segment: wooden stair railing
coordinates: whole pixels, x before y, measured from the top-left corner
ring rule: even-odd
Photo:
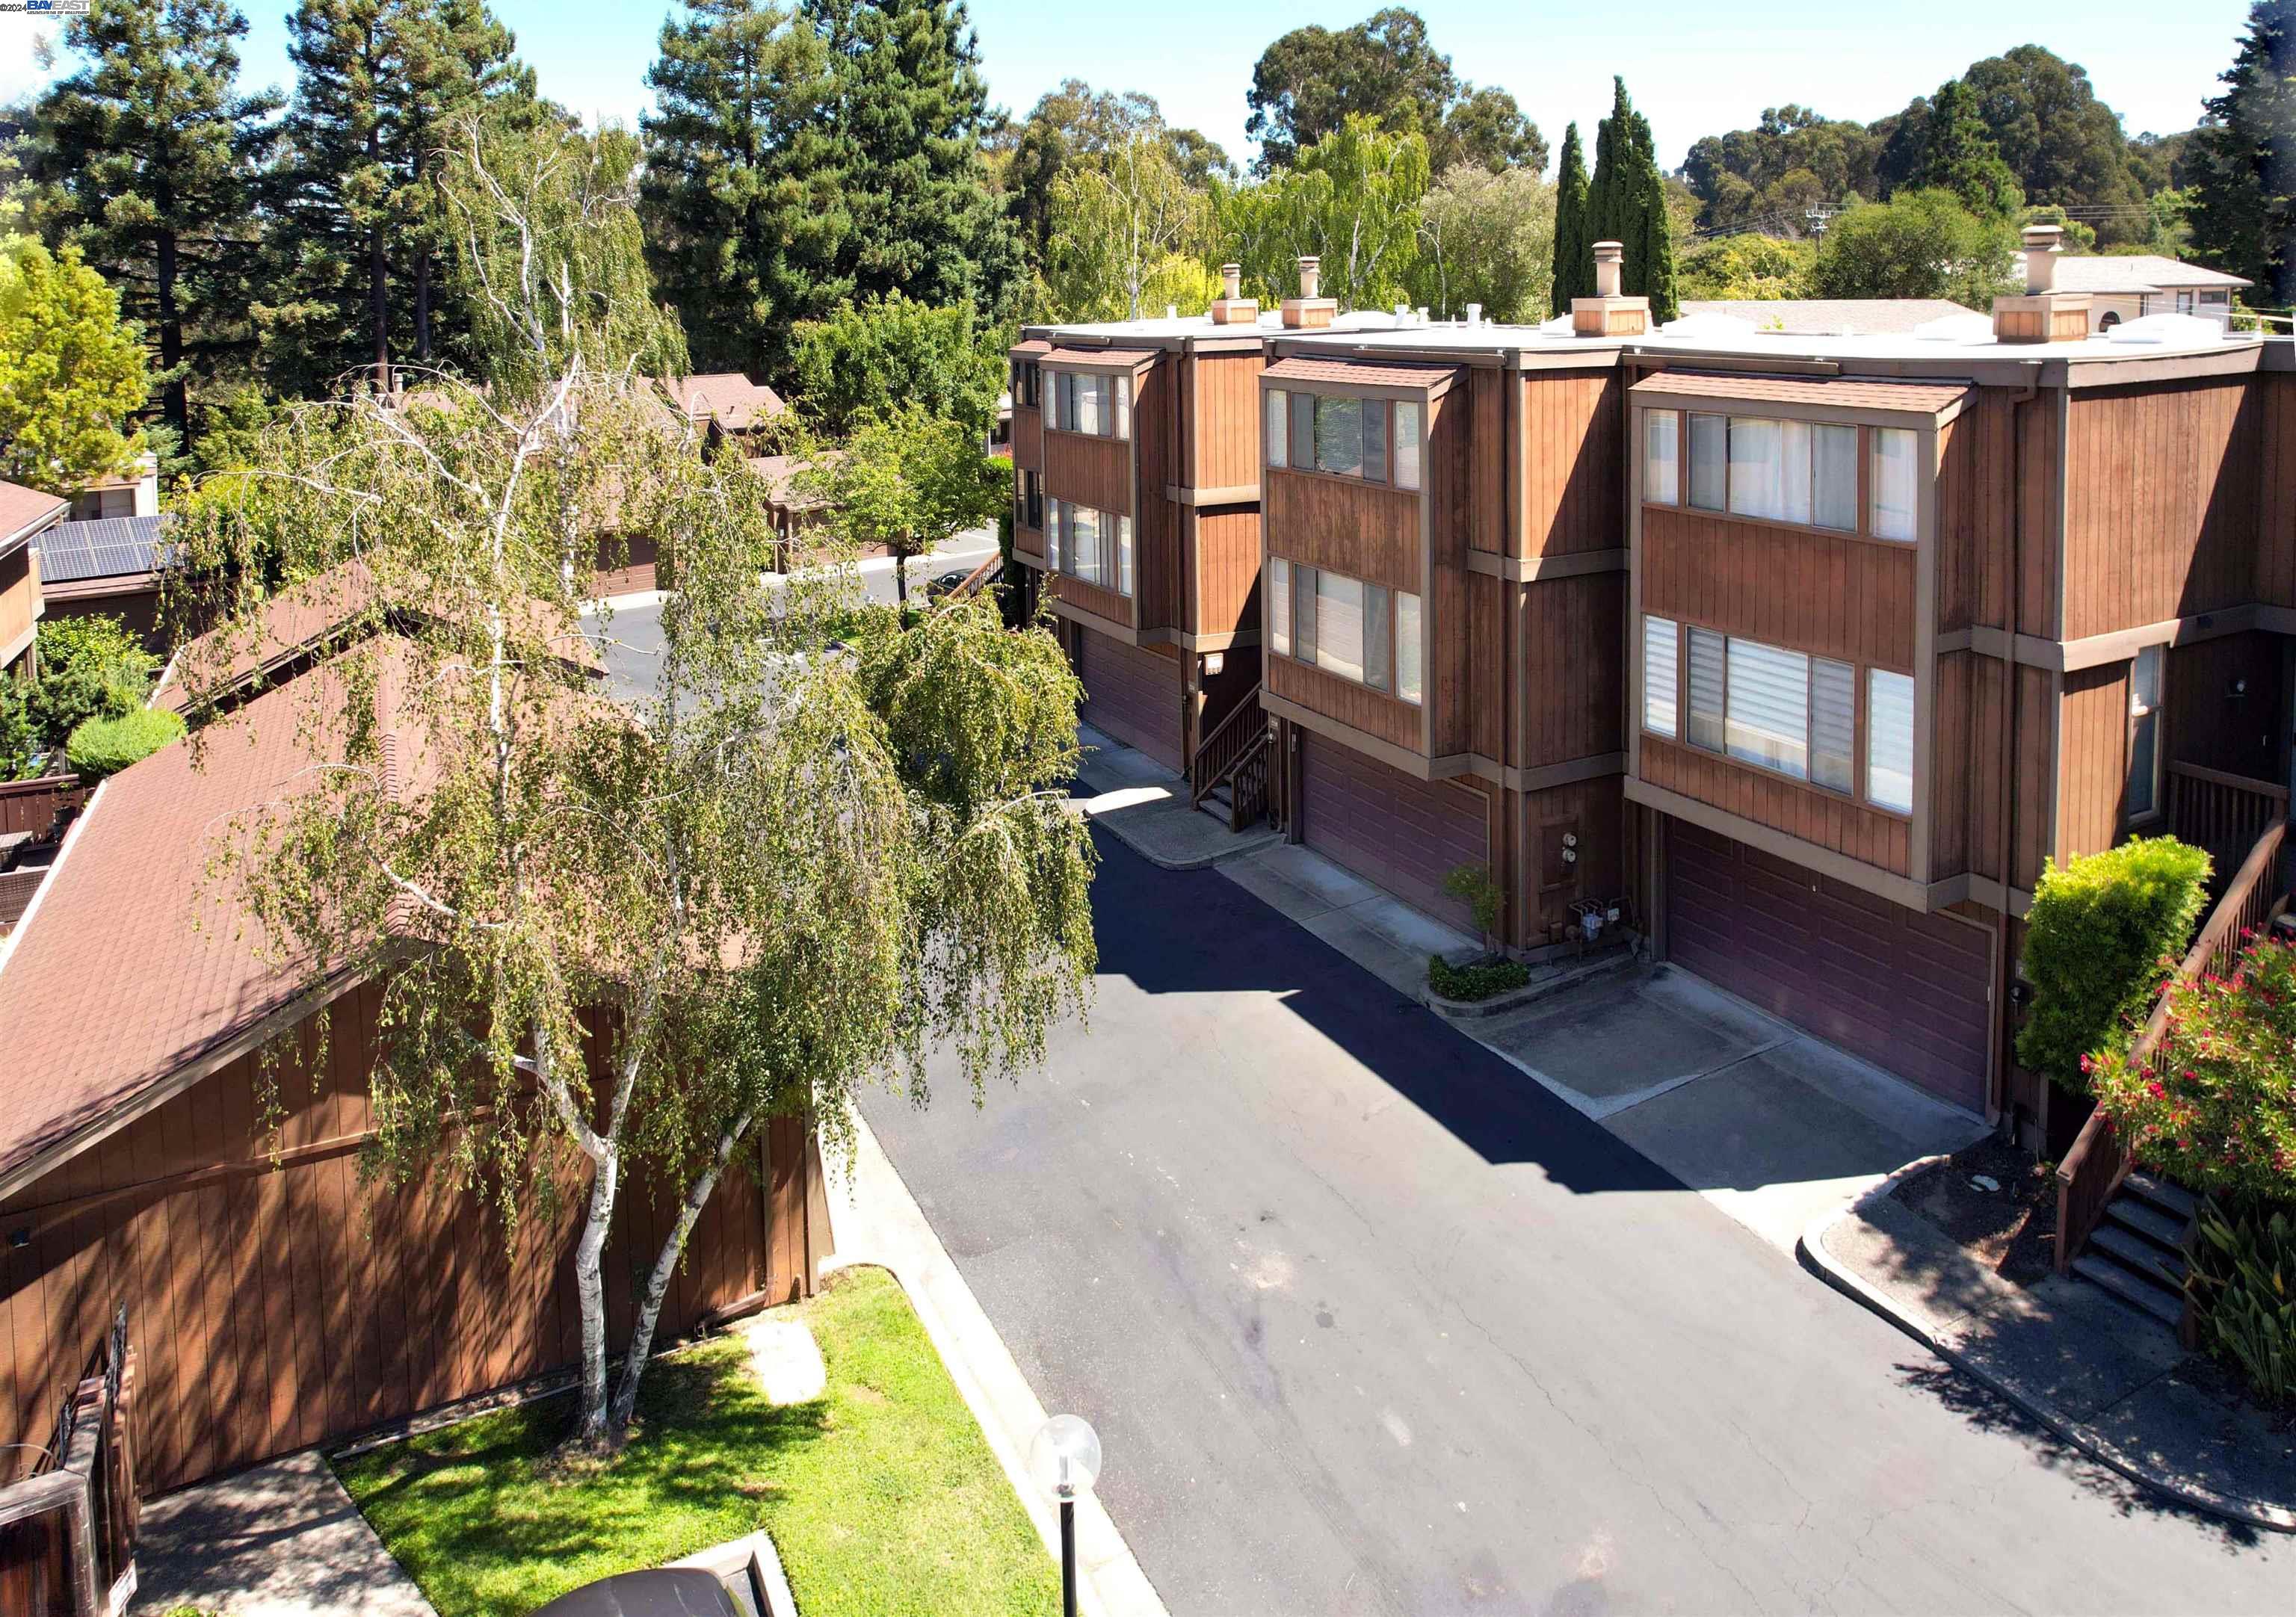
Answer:
[[[1199,806],[1213,789],[1239,768],[1249,753],[1266,745],[1266,724],[1259,700],[1261,687],[1256,682],[1197,747],[1188,772],[1192,807]]]
[[[2260,931],[2288,907],[2288,894],[2280,863],[2289,824],[2284,818],[2267,825],[2161,992],[2129,1055],[2132,1066],[2143,1073],[2160,1059],[2169,1013],[2169,988],[2210,973],[2226,974],[2235,966],[2250,931]],[[2103,1111],[2094,1112],[2056,1171],[2058,1209],[2054,1256],[2057,1273],[2065,1273],[2079,1255],[2136,1164]]]
[[[2216,862],[2218,895],[2230,890],[2226,881],[2240,859],[2272,823],[2288,819],[2289,792],[2284,785],[2172,761],[2163,768],[2164,804],[2169,829],[2182,841],[2208,851]]]
[[[1000,552],[986,559],[962,581],[937,601],[933,603],[936,608],[965,599],[981,588],[991,570],[1004,567],[1004,559]]]

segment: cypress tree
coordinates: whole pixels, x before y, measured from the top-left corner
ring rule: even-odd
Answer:
[[[1621,78],[1614,78],[1614,105],[1611,114],[1598,122],[1595,142],[1595,159],[1588,192],[1586,222],[1589,243],[1601,241],[1626,241],[1621,216],[1624,166],[1628,157],[1625,148],[1631,110]]]
[[[2210,118],[2191,138],[2196,152],[2194,208],[2189,215],[2196,253],[2222,268],[2257,282],[2259,300],[2284,309],[2296,304],[2296,0],[2254,0],[2246,32],[2233,63],[2219,78],[2226,89],[2207,102]]]
[[[831,115],[855,225],[838,263],[861,299],[896,292],[935,306],[969,304],[990,318],[1008,314],[1027,274],[1021,242],[990,185],[980,146],[988,118],[988,94],[964,0],[810,0],[830,52],[835,92]]]
[[[1624,293],[1649,297],[1653,322],[1673,319],[1677,312],[1670,224],[1667,212],[1663,176],[1656,161],[1653,137],[1647,119],[1634,108],[1620,78],[1614,78],[1613,111],[1598,126],[1596,166],[1586,210],[1590,253],[1592,241],[1617,241],[1622,248],[1621,283]]]
[[[66,42],[88,65],[53,88],[36,110],[34,151],[35,176],[50,186],[62,234],[120,295],[124,314],[156,339],[165,419],[182,444],[190,437],[189,375],[212,376],[222,355],[246,344],[244,312],[255,237],[253,175],[275,140],[267,119],[281,103],[275,94],[241,95],[234,89],[247,20],[227,0],[95,0],[90,10],[67,22]]]
[[[853,226],[832,139],[823,117],[832,95],[828,50],[810,22],[769,0],[689,0],[685,15],[665,20],[649,80],[658,109],[641,117],[647,151],[640,192],[648,257],[658,293],[679,311],[695,365],[786,380],[791,329],[798,321],[824,316],[853,290],[838,261]]]
[[[1579,135],[1575,121],[1567,126],[1558,166],[1551,298],[1551,309],[1555,315],[1568,315],[1574,298],[1591,296],[1594,289],[1591,253],[1592,238],[1588,229],[1589,186]]]
[[[1663,176],[1658,165],[1648,125],[1637,114],[1638,196],[1636,233],[1628,249],[1628,264],[1639,270],[1639,281],[1628,282],[1628,290],[1648,297],[1651,322],[1654,325],[1676,319],[1679,313],[1670,220],[1667,208]]]

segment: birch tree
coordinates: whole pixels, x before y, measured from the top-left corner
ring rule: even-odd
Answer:
[[[581,1311],[580,1400],[570,1441],[608,1450],[624,1441],[668,1287],[695,1219],[768,1117],[796,1115],[843,1139],[857,1089],[883,1080],[923,1100],[926,1055],[949,1049],[972,1090],[1041,1059],[1046,1026],[1081,1009],[1093,968],[1089,841],[1058,790],[1075,757],[1074,682],[1048,635],[1004,633],[987,606],[960,607],[843,650],[829,636],[856,599],[849,568],[768,592],[758,577],[772,537],[762,483],[671,410],[612,335],[648,327],[570,289],[578,263],[521,209],[532,176],[496,175],[489,231],[524,248],[490,256],[485,296],[533,356],[482,390],[441,376],[406,405],[373,398],[299,407],[266,434],[256,464],[184,525],[194,576],[216,579],[223,626],[184,659],[194,715],[207,712],[261,620],[260,578],[279,576],[363,631],[292,688],[309,768],[215,836],[211,896],[284,973],[365,976],[381,987],[371,1169],[399,1184],[444,1165],[513,1228],[576,1198],[572,1262]],[[586,669],[586,647],[613,636],[611,618],[586,617],[586,559],[608,534],[654,540],[676,565],[651,690],[631,706],[608,699]],[[668,1189],[679,1211],[641,1278],[632,1339],[609,1342],[603,1258],[626,1188]],[[244,745],[222,717],[194,732],[197,747]]]
[[[1210,280],[1198,261],[1209,247],[1213,220],[1210,192],[1190,182],[1173,160],[1166,140],[1136,133],[1092,167],[1074,166],[1054,182],[1050,246],[1045,274],[1062,319],[1073,320],[1136,319],[1185,298],[1156,298],[1152,293],[1174,279],[1174,262],[1194,268],[1194,282]],[[1183,312],[1200,313],[1209,298]],[[1183,285],[1183,292],[1201,291],[1200,286]]]

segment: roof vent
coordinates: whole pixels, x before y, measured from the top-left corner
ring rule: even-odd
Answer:
[[[1643,336],[1649,329],[1649,299],[1645,297],[1628,297],[1622,294],[1623,245],[1617,241],[1603,241],[1594,244],[1596,297],[1572,299],[1571,331],[1579,337],[1613,337]]]
[[[1337,301],[1319,296],[1319,259],[1312,255],[1299,257],[1300,293],[1296,298],[1284,299],[1281,306],[1283,326],[1292,329],[1320,329],[1331,326],[1337,311]]]
[[[2164,313],[2120,323],[2105,334],[2108,341],[2118,344],[2165,345],[2185,347],[2218,344],[2234,336],[2216,321],[2187,314]]]
[[[1216,325],[1256,323],[1260,316],[1257,300],[1242,298],[1240,291],[1241,265],[1235,263],[1226,263],[1220,267],[1223,287],[1221,297],[1210,305],[1208,312],[1210,321]]]
[[[1995,340],[2005,343],[2040,343],[2084,340],[2088,335],[2092,299],[2088,294],[2056,290],[2056,264],[2063,232],[2060,225],[2043,223],[2026,225],[2022,232],[2027,291],[2022,295],[1997,297],[1992,308],[1992,331]]]

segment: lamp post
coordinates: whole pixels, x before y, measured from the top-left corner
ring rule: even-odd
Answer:
[[[1064,1617],[1077,1617],[1078,1606],[1074,1516],[1075,1500],[1090,1493],[1102,1466],[1102,1450],[1097,1435],[1091,1425],[1075,1415],[1060,1415],[1048,1418],[1033,1439],[1029,1454],[1029,1471],[1033,1481],[1059,1505]]]

